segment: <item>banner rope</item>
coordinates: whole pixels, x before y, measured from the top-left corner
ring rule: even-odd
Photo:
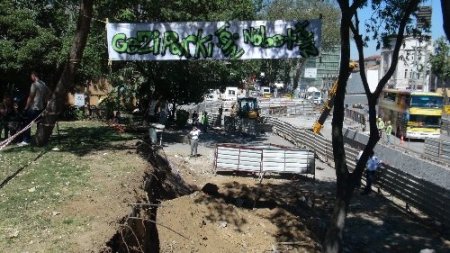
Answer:
[[[26,126],[22,129],[13,135],[1,142],[0,143],[0,151],[1,151],[7,146],[18,136],[32,127],[33,123],[42,115],[44,111],[43,111]]]

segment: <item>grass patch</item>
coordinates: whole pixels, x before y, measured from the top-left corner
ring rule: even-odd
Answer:
[[[117,143],[135,138],[129,134],[119,134],[101,122],[84,121],[86,122],[60,122],[60,135],[54,134],[48,147],[10,147],[0,153],[0,218],[0,249],[18,252],[23,252],[31,244],[39,243],[52,238],[57,241],[74,231],[78,231],[88,224],[90,217],[83,218],[77,217],[61,217],[58,208],[71,200],[84,189],[92,189],[98,187],[90,182],[92,161],[85,156],[95,154],[111,153],[124,147]],[[112,163],[120,158],[111,158]]]

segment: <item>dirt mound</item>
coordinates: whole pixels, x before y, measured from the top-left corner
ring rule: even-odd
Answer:
[[[244,201],[239,198],[234,198],[232,202],[218,196],[212,196],[202,192],[196,192],[190,195],[164,202],[159,211],[159,217],[158,221],[171,229],[159,229],[159,236],[161,243],[161,252],[261,252],[282,250],[287,251],[296,249],[300,252],[315,252],[318,246],[307,236],[308,230],[297,229],[302,226],[295,216],[281,208],[263,208],[251,209],[240,206]],[[278,224],[283,224],[286,229],[280,230]],[[180,232],[175,234],[173,230]],[[282,237],[284,242],[279,241]],[[277,218],[277,222],[272,221]]]

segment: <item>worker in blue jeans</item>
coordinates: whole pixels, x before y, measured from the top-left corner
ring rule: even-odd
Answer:
[[[24,107],[26,117],[25,126],[27,125],[38,117],[44,109],[46,105],[48,97],[50,92],[49,89],[44,82],[40,80],[38,75],[36,72],[32,72],[30,77],[32,81],[29,96],[28,96],[25,108]],[[24,132],[23,141],[17,145],[21,146],[25,146],[31,144],[31,127]]]

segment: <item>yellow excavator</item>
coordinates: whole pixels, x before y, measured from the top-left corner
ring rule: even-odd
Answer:
[[[232,107],[232,112],[229,118],[230,123],[229,131],[236,131],[243,133],[254,135],[258,134],[260,122],[260,109],[258,105],[258,100],[254,97],[245,97],[243,98],[238,98],[234,105]]]
[[[334,100],[336,93],[338,84],[338,80],[336,80],[333,85],[330,89],[328,93],[328,98],[326,102],[324,104],[321,114],[318,119],[314,124],[313,127],[313,131],[315,134],[319,134],[322,128],[325,121],[329,115],[334,104]],[[349,71],[348,75],[350,76],[351,73],[358,67],[358,63],[351,61],[349,65]]]
[[[253,97],[246,97],[242,98],[237,99],[237,114],[240,118],[251,119],[255,119],[259,118],[260,108],[259,109],[257,98]]]

